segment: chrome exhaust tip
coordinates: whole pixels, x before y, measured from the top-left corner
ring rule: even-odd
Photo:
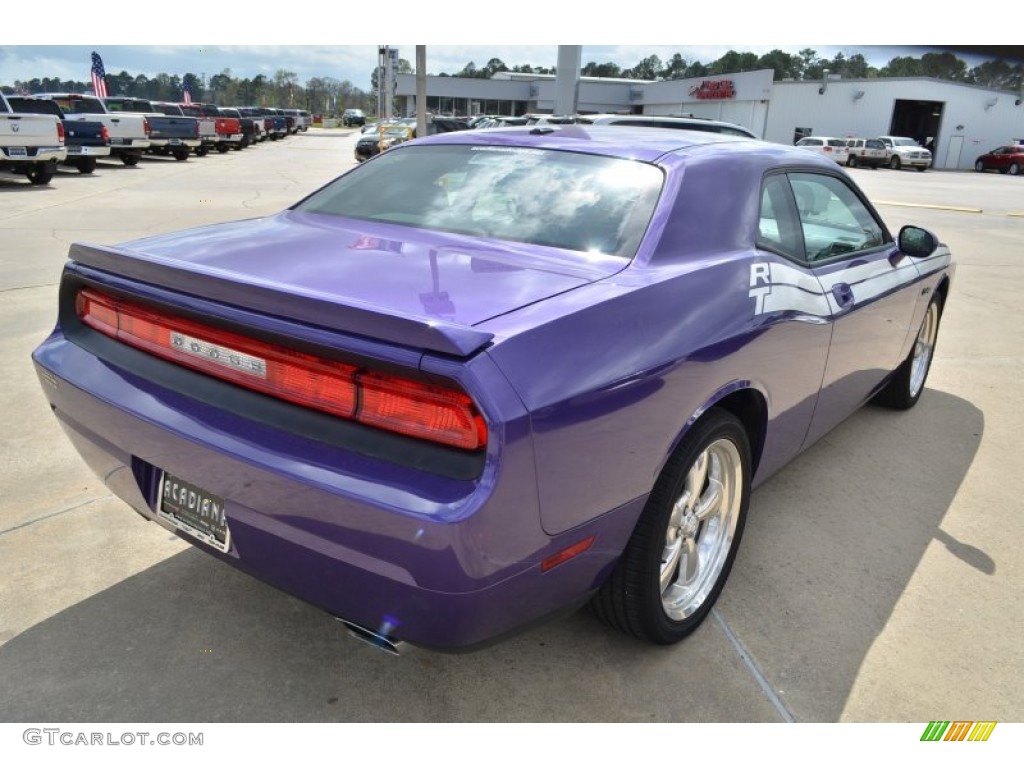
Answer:
[[[399,656],[406,644],[401,641],[341,618],[335,618],[347,628],[349,635],[355,639],[367,644],[376,649],[394,656]]]

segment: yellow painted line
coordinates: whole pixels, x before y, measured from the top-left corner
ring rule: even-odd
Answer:
[[[871,201],[877,205],[887,205],[891,206],[919,208],[942,210],[982,214],[984,209],[975,208],[941,205],[919,204],[907,203],[891,201]]]
[[[1012,217],[1020,217],[1024,218],[1024,213],[1020,213],[1012,212],[1011,213],[1007,213],[1007,216]]]

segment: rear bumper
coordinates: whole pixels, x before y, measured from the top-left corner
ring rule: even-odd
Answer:
[[[6,147],[0,148],[0,162],[9,163],[12,167],[17,167],[49,162],[60,162],[66,159],[68,152],[66,147],[42,147],[25,147],[25,154],[12,154],[12,147]]]
[[[481,475],[471,480],[451,479],[350,452],[250,422],[114,368],[57,332],[33,354],[41,384],[61,425],[90,467],[114,493],[147,518],[169,526],[154,513],[161,471],[168,472],[223,498],[231,539],[229,552],[221,553],[176,530],[177,534],[222,560],[337,616],[399,640],[438,649],[457,650],[480,646],[587,598],[610,570],[639,513],[639,501],[554,538],[541,530],[531,443],[522,419],[508,424],[500,455],[490,455]],[[584,554],[543,573],[543,559],[594,534],[596,543]]]
[[[108,157],[111,153],[109,146],[71,146],[67,148],[68,159],[91,157]]]
[[[175,148],[186,147],[191,149],[201,146],[202,141],[198,138],[159,138],[150,140],[150,148]]]
[[[132,138],[124,138],[114,137],[110,139],[111,151],[122,150],[141,150],[148,149],[151,145],[151,140],[148,138],[144,139]]]

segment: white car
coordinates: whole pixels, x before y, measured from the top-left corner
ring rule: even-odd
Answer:
[[[817,152],[841,165],[845,165],[850,157],[846,139],[823,136],[809,136],[799,140],[795,146]]]

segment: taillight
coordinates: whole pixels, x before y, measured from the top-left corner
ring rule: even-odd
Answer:
[[[438,386],[375,371],[297,351],[159,312],[85,288],[76,296],[76,313],[82,322],[105,335],[152,354],[246,388],[341,417],[386,430],[468,450],[475,450],[486,445],[487,431],[483,418],[470,397],[456,388]]]
[[[58,139],[60,144],[65,144],[65,129],[63,124],[58,121],[57,126]]]
[[[104,124],[101,129],[101,138],[104,143],[109,143],[109,131]]]

